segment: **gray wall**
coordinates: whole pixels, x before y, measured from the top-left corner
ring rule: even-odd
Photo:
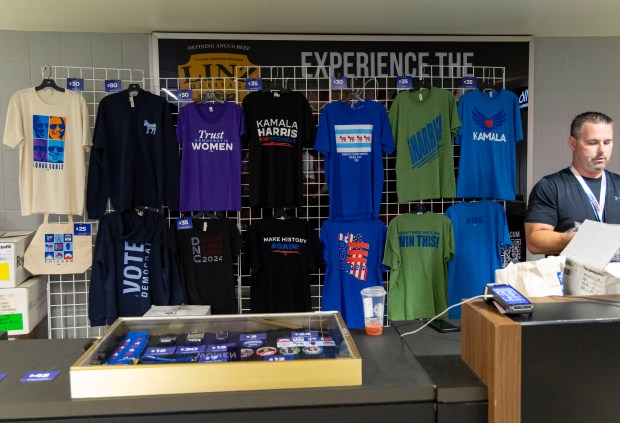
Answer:
[[[593,110],[608,114],[616,121],[614,137],[615,151],[608,166],[609,171],[620,172],[620,147],[618,143],[620,128],[620,37],[582,37],[578,38],[535,38],[534,138],[533,145],[533,182],[538,181],[541,177],[570,165],[572,154],[567,144],[570,124],[574,116],[584,111]]]
[[[7,106],[12,94],[17,90],[37,85],[41,82],[41,65],[110,68],[143,69],[148,77],[149,65],[149,34],[116,34],[0,31],[0,137],[3,133]],[[18,149],[12,149],[3,145],[0,153],[2,168],[0,175],[0,229],[37,229],[41,216],[21,216],[18,183]],[[91,128],[95,122],[90,122]]]

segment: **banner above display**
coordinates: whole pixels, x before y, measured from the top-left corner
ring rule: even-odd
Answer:
[[[474,38],[470,41],[461,37],[449,42],[443,37],[419,39],[402,37],[377,37],[365,39],[352,36],[348,39],[336,36],[331,40],[289,36],[200,34],[155,34],[154,45],[155,69],[158,77],[188,79],[226,77],[256,78],[251,66],[304,66],[305,78],[325,78],[332,74],[348,77],[370,77],[429,76],[429,66],[439,66],[443,69],[450,69],[451,74],[437,76],[460,78],[467,75],[467,67],[480,66],[506,67],[506,88],[528,85],[529,37],[507,38]],[[243,67],[244,73],[236,75],[236,67]]]

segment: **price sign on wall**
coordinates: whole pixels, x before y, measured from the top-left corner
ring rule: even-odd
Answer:
[[[105,80],[105,92],[118,92],[122,91],[122,87],[121,80]]]

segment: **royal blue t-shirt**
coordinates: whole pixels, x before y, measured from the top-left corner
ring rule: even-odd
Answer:
[[[323,255],[326,265],[325,276],[322,299],[322,311],[329,311],[335,310],[340,312],[349,328],[361,328],[365,327],[361,290],[371,286],[382,286],[383,282],[382,275],[387,269],[382,263],[383,252],[386,238],[387,227],[382,221],[373,219],[354,221],[336,221],[329,219],[322,224],[320,237]]]
[[[382,158],[382,152],[389,154],[393,152],[395,147],[386,109],[382,104],[368,99],[354,104],[335,101],[326,105],[321,115],[314,149],[324,154],[324,170],[329,192],[330,210],[330,218],[337,220],[349,220],[378,218],[384,179],[384,168]]]
[[[456,204],[448,208],[445,214],[452,222],[455,244],[455,255],[448,264],[448,305],[457,304],[463,300],[483,293],[484,285],[495,282],[495,270],[502,268],[502,260],[501,247],[511,244],[505,211],[500,204],[492,201],[485,200],[478,202],[464,202]],[[460,306],[450,310],[450,318],[459,318],[461,313]]]
[[[458,177],[456,191],[457,197],[514,200],[516,181],[516,143],[523,139],[519,100],[513,92],[502,89],[498,92],[493,92],[491,96],[478,90],[470,91],[462,96],[458,105],[458,111],[462,124],[455,142],[461,145]]]

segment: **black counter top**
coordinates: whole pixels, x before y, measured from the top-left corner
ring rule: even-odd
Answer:
[[[487,401],[487,387],[460,358],[460,332],[440,333],[430,327],[426,327],[419,332],[403,336],[402,339],[416,357],[418,361],[431,378],[436,388],[437,401],[444,403],[454,403]],[[423,321],[398,321],[392,323],[400,335],[420,328],[424,323]],[[460,320],[450,320],[451,323],[460,328]]]
[[[85,340],[40,340],[0,341],[0,373],[9,373],[0,383],[0,419],[37,419],[116,416],[127,416],[186,413],[197,413],[207,411],[243,410],[337,406],[342,405],[431,402],[435,400],[434,383],[406,344],[401,341],[395,329],[386,327],[382,336],[368,336],[357,330],[351,330],[355,342],[362,357],[363,385],[350,387],[314,388],[212,393],[196,394],[73,400],[70,396],[69,367],[80,357]],[[53,381],[26,383],[18,381],[28,372],[60,370],[60,374]]]

